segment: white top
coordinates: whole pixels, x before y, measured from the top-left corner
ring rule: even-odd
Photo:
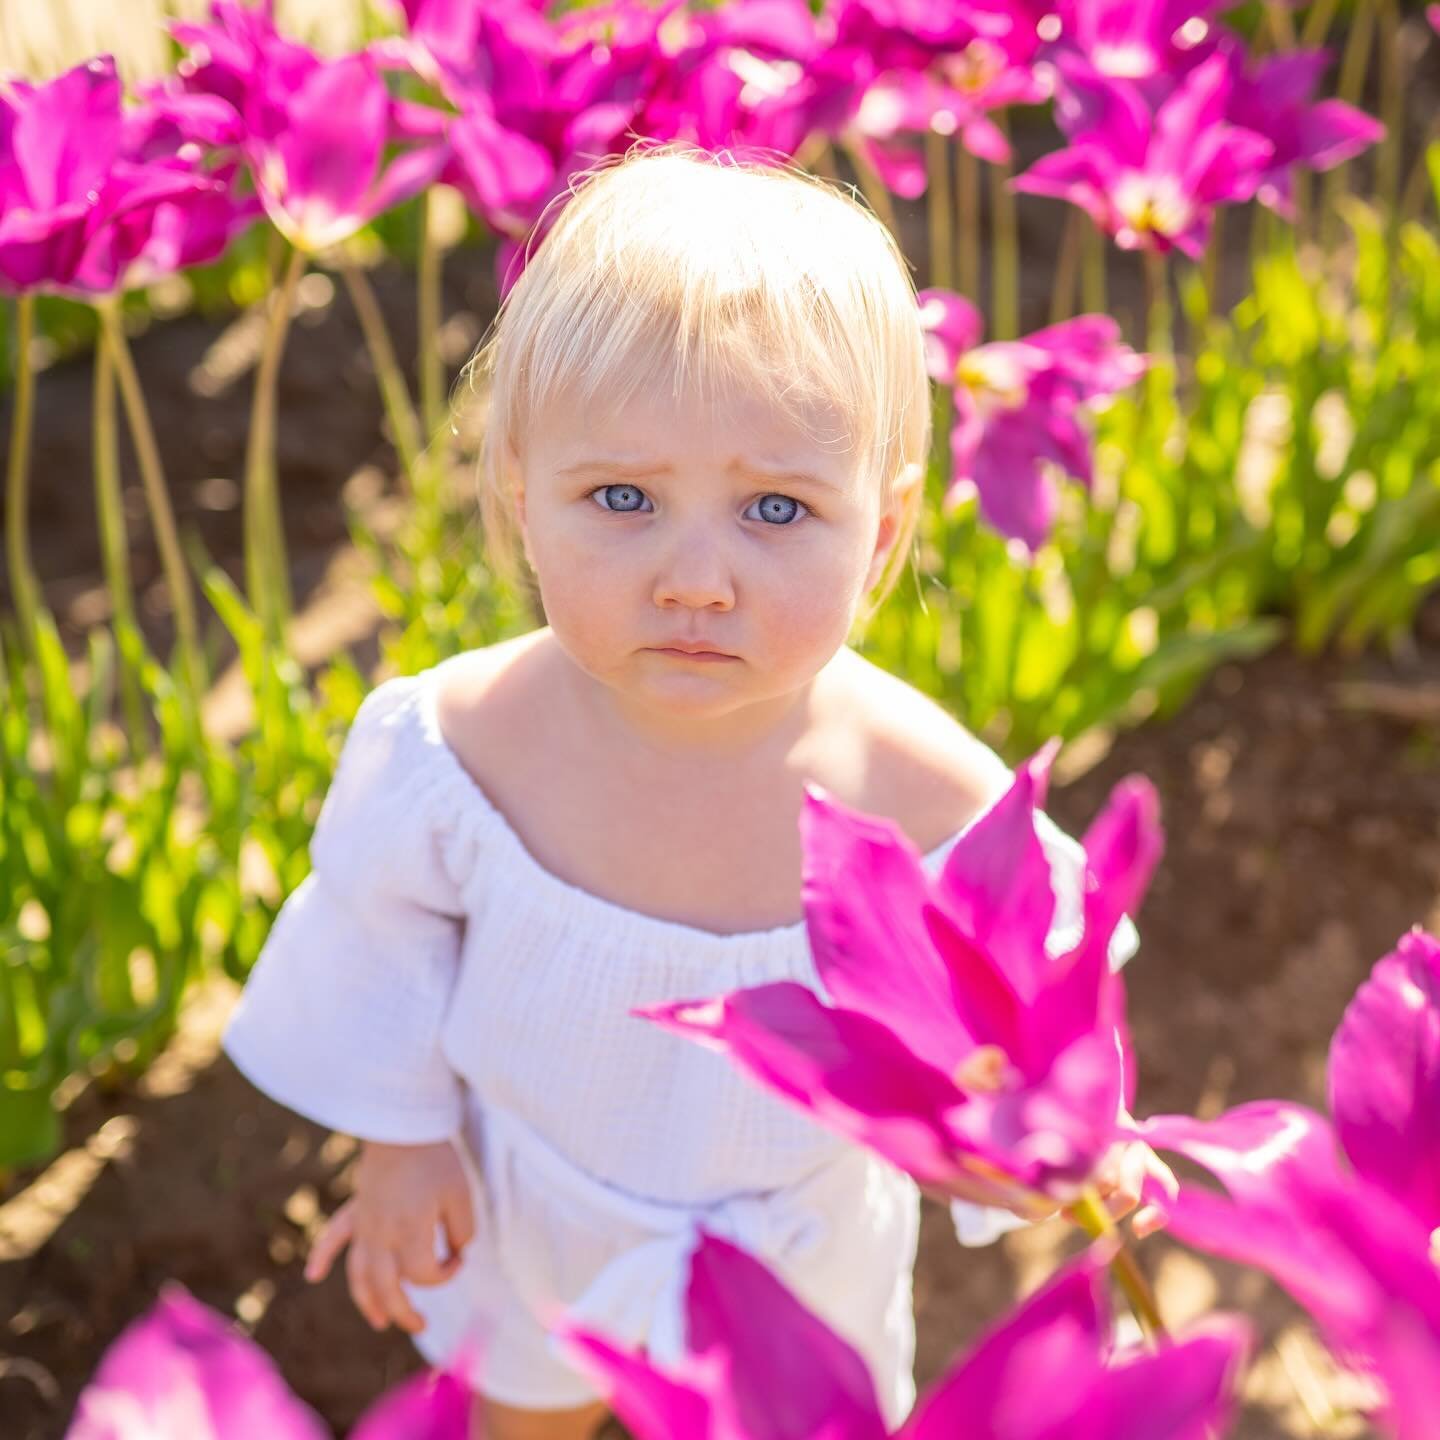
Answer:
[[[439,728],[435,698],[446,662],[416,676],[388,680],[368,695],[354,722],[313,834],[311,872],[285,903],[227,1028],[223,1047],[247,1077],[281,1103],[326,1126],[367,1139],[409,1144],[475,1135],[477,1115],[496,1109],[561,1165],[642,1205],[706,1207],[749,1194],[794,1188],[856,1148],[744,1074],[725,1057],[628,1013],[637,1005],[692,999],[788,978],[824,994],[803,923],[725,935],[636,912],[567,883],[540,865],[455,756]],[[1057,908],[1050,949],[1069,948],[1078,936],[1083,850],[1041,814],[1036,821],[1056,878]],[[955,1214],[962,1239],[992,1239],[991,1213],[960,1205]],[[1119,964],[1136,946],[1128,919],[1111,956]],[[995,799],[1013,776],[992,751]],[[963,828],[924,858],[933,874]],[[851,1210],[863,1222],[860,1197],[851,1195]]]

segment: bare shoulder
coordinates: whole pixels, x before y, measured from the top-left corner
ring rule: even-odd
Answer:
[[[846,651],[837,670],[838,692],[846,701],[849,727],[857,727],[861,753],[865,756],[864,809],[892,817],[922,850],[932,849],[992,801],[1005,771],[997,755],[937,702],[853,651]]]
[[[465,767],[478,777],[484,770],[483,757],[489,755],[523,724],[549,712],[544,702],[550,632],[545,628],[467,652],[446,662],[436,682],[435,709],[443,735]]]

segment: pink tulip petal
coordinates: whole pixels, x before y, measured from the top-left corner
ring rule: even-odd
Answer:
[[[365,199],[359,212],[366,223],[422,191],[437,180],[450,158],[450,150],[444,145],[414,147],[395,156],[386,166],[377,185]]]
[[[316,249],[360,228],[362,206],[375,181],[388,129],[389,100],[371,57],[356,54],[316,67],[296,92],[285,97],[286,127],[273,148],[280,168],[272,178],[271,165],[263,158],[256,166],[256,179],[275,222],[291,229],[298,242]]]
[[[1001,534],[1020,541],[1033,553],[1046,542],[1054,525],[1057,501],[1054,484],[1039,468],[1040,453],[1032,416],[1023,411],[1000,414],[986,424],[971,461],[969,475],[980,494],[981,512],[988,524]]]
[[[744,1070],[834,1130],[872,1148],[922,1182],[948,1183],[956,1168],[951,1117],[964,1108],[964,1097],[946,1075],[915,1057],[891,1031],[862,1014],[825,1007],[810,989],[793,982],[776,982],[701,1002],[681,1002],[640,1008],[631,1012],[726,1054]]]
[[[963,297],[946,290],[928,289],[919,292],[917,297],[926,338],[927,369],[932,379],[944,384],[953,385],[959,357],[979,343],[983,330],[983,321],[977,308]]]
[[[1026,1014],[1020,997],[990,956],[956,928],[948,914],[927,903],[922,911],[933,945],[940,955],[951,977],[950,1007],[967,1042],[957,1058],[963,1060],[966,1049],[980,1046],[997,1045],[1012,1061],[1026,1069]]]
[[[1242,1317],[1216,1315],[1156,1353],[1141,1353],[1104,1370],[1075,1424],[1064,1432],[1068,1440],[1209,1440],[1226,1432],[1238,1399],[1239,1379],[1255,1342],[1252,1328]]]
[[[1055,905],[1050,864],[1035,825],[1035,812],[1044,806],[1048,773],[1059,743],[1053,743],[1019,768],[1009,789],[967,828],[950,850],[936,885],[938,900],[957,925],[993,958],[1024,1002],[1033,1002],[1048,966],[1045,943],[1053,923]]]
[[[1185,172],[1197,143],[1217,134],[1221,128],[1231,87],[1230,61],[1226,55],[1217,53],[1190,72],[1156,113],[1146,162],[1153,170],[1178,174]]]
[[[121,91],[113,57],[104,56],[69,70],[49,83],[35,88],[15,119],[12,136],[14,156],[28,193],[30,207],[46,211],[60,204],[96,198],[119,147],[122,132]]]
[[[965,1358],[922,1399],[896,1440],[949,1440],[968,1435],[1002,1436],[1004,1440],[1035,1440],[1077,1433],[1065,1427],[1074,1420],[1078,1401],[1087,1393],[1101,1367],[1109,1333],[1103,1264],[1088,1254],[1055,1277],[1000,1324],[991,1328]]]
[[[1351,1001],[1331,1042],[1328,1073],[1330,1107],[1340,1141],[1356,1169],[1406,1205],[1429,1232],[1440,1226],[1440,941],[1417,928],[1401,939],[1395,952],[1380,960]]]
[[[292,1394],[268,1355],[215,1312],[174,1284],[166,1286],[150,1311],[129,1325],[107,1350],[92,1380],[81,1394],[66,1440],[242,1440],[330,1440],[329,1431],[315,1414]]]
[[[657,1369],[643,1354],[620,1349],[600,1334],[562,1323],[552,1330],[578,1367],[587,1373],[602,1390],[610,1407],[639,1440],[671,1440],[681,1436],[704,1440],[713,1434],[708,1396]]]
[[[1253,196],[1274,152],[1273,143],[1265,136],[1233,126],[1221,126],[1197,142],[1182,173],[1184,184],[1197,199],[1206,205],[1228,202],[1243,202]]]
[[[541,195],[554,178],[554,164],[545,148],[516,131],[509,130],[478,105],[454,120],[451,130],[451,142],[482,213],[525,206]]]
[[[965,1037],[953,1019],[950,979],[932,944],[922,914],[929,897],[929,882],[917,850],[893,822],[868,816],[843,805],[814,784],[806,784],[800,822],[803,851],[802,896],[811,948],[820,978],[838,1006],[865,1013],[898,1035],[915,1055],[948,1075],[965,1048]]]
[[[470,1433],[471,1392],[459,1377],[444,1371],[425,1371],[390,1391],[367,1409],[349,1435],[348,1440],[466,1440]]]
[[[747,1440],[885,1440],[886,1431],[869,1368],[857,1351],[814,1315],[760,1262],[724,1239],[703,1232],[692,1258],[687,1298],[688,1349],[702,1356],[717,1352],[724,1357],[728,1384],[717,1408]]]
[[[1139,89],[1129,81],[1102,74],[1091,62],[1073,51],[1057,56],[1055,63],[1060,83],[1056,96],[1056,120],[1073,145],[1091,136],[1103,136],[1105,145],[1121,163],[1136,167],[1143,166],[1152,131],[1152,116]]]
[[[1318,171],[1328,170],[1385,139],[1385,126],[1363,112],[1339,100],[1326,100],[1306,109],[1300,121],[1299,138],[1302,160],[1311,168]]]
[[[924,155],[916,145],[902,140],[884,140],[861,138],[860,147],[888,191],[904,199],[915,200],[925,193],[928,176]]]
[[[961,128],[961,137],[965,148],[973,155],[991,164],[999,166],[1008,165],[1012,157],[1011,147],[1004,134],[994,122],[984,115],[977,115]]]
[[[1111,166],[1105,153],[1093,144],[1078,144],[1068,149],[1046,155],[1012,181],[1012,187],[1018,192],[1059,198],[1080,207],[1102,229],[1113,230],[1113,208],[1107,194]]]

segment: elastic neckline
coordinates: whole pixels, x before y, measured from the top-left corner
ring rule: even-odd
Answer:
[[[519,863],[534,879],[572,907],[585,907],[625,928],[681,939],[692,947],[705,946],[716,948],[768,947],[782,942],[788,944],[806,931],[806,919],[774,927],[733,932],[717,932],[632,909],[563,879],[538,861],[505,816],[458,757],[439,724],[435,682],[445,665],[461,658],[458,654],[415,674],[418,714],[423,735],[456,785],[464,802],[488,820]],[[991,807],[987,803],[960,828],[921,858],[926,867],[943,855]]]

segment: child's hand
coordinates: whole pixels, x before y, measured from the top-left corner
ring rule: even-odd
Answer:
[[[475,1231],[469,1186],[452,1144],[395,1145],[364,1141],[353,1194],[327,1222],[314,1242],[304,1270],[307,1281],[323,1280],[347,1242],[346,1280],[354,1303],[374,1330],[382,1330],[392,1322],[414,1334],[425,1327],[401,1287],[400,1280],[419,1285],[436,1285],[452,1278]],[[443,1262],[435,1257],[436,1226],[442,1226],[450,1254]]]

